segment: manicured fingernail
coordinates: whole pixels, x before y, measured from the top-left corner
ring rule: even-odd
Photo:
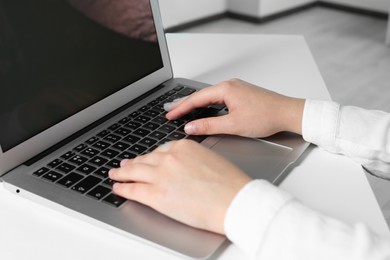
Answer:
[[[161,149],[168,150],[170,142],[166,142],[159,147],[163,148]]]
[[[175,105],[179,103],[179,102],[184,100],[188,98],[188,96],[186,96],[184,97],[178,98],[173,100],[172,102],[168,102],[163,105],[164,110],[167,112],[171,111]]]
[[[189,123],[185,125],[184,129],[186,133],[186,134],[191,135],[195,134],[196,132],[196,128],[195,124]]]
[[[170,103],[165,103],[163,106],[163,107],[166,112],[168,112],[172,110],[173,102],[168,102]]]

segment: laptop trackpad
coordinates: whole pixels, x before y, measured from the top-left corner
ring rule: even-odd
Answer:
[[[272,182],[276,176],[275,177],[275,170],[280,163],[285,159],[292,150],[291,148],[262,140],[235,136],[223,136],[210,148],[233,163],[253,178],[257,178],[266,179]]]

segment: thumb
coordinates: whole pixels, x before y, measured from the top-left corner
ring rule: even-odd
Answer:
[[[225,116],[205,118],[192,121],[186,124],[184,129],[187,135],[202,135],[225,134],[229,134],[233,129],[231,121],[228,115],[225,115]]]

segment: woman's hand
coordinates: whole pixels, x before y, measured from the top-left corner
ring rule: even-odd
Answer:
[[[168,143],[158,148],[150,154],[144,155],[131,160],[122,161],[120,168],[111,170],[109,174],[110,178],[121,183],[117,183],[112,187],[115,193],[125,198],[145,204],[170,217],[191,226],[223,234],[224,230],[224,220],[226,212],[233,198],[244,185],[250,181],[249,177],[236,167],[226,160],[210,150],[195,142],[186,140],[181,140]]]
[[[188,113],[195,108],[204,107],[213,104],[225,104],[229,110],[229,114],[224,116],[201,119],[196,120],[189,123],[184,127],[187,134],[194,135],[231,134],[249,137],[266,137],[281,131],[288,131],[301,134],[302,117],[304,104],[304,100],[284,96],[237,79],[233,79],[221,83],[214,86],[203,89],[176,103],[169,103],[165,106],[169,113],[165,116],[170,120],[178,118]]]

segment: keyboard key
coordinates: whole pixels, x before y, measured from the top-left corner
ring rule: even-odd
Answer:
[[[61,158],[67,160],[75,155],[76,153],[72,151],[69,151],[67,152],[61,156]]]
[[[94,157],[93,159],[89,160],[89,164],[90,163],[97,166],[101,166],[107,162],[108,160],[102,157],[98,156]]]
[[[109,169],[105,167],[102,167],[100,168],[93,173],[94,174],[98,175],[99,176],[104,178],[108,178],[108,175]]]
[[[57,170],[63,173],[68,173],[75,169],[76,167],[70,164],[66,163],[63,163],[57,167],[56,170]]]
[[[134,135],[137,135],[143,137],[147,136],[151,131],[141,128],[138,129],[133,132]]]
[[[120,140],[121,138],[120,136],[112,134],[107,135],[104,139],[104,140],[109,142],[114,143]]]
[[[87,175],[92,173],[92,172],[96,170],[96,167],[94,167],[88,164],[84,164],[82,165],[76,169],[77,171]]]
[[[137,144],[135,145],[134,145],[131,147],[129,149],[130,152],[135,152],[133,153],[139,154],[143,153],[147,148],[143,146]]]
[[[183,139],[186,135],[182,133],[178,132],[173,132],[175,133],[170,134],[167,138],[171,140],[176,140]]]
[[[103,184],[108,186],[112,188],[113,184],[117,182],[109,178],[107,178],[103,183]]]
[[[99,150],[91,148],[89,148],[85,149],[82,153],[81,151],[81,154],[86,156],[90,158],[91,158],[97,155],[98,153],[99,155]]]
[[[177,91],[173,89],[169,91],[165,94],[169,96],[170,96],[175,94]]]
[[[136,156],[138,156],[133,153],[131,153],[127,151],[126,151],[122,153],[118,156],[120,159],[132,159],[136,157]]]
[[[152,131],[156,129],[161,125],[156,123],[150,122],[149,122],[147,123],[143,126],[145,129],[152,130]]]
[[[78,152],[80,152],[86,148],[87,146],[88,148],[88,145],[83,143],[84,144],[81,144],[77,146],[72,150],[74,150]]]
[[[120,161],[116,159],[113,159],[107,163],[107,166],[109,166],[113,168],[119,168],[120,166]]]
[[[157,141],[153,139],[147,137],[143,139],[138,143],[142,145],[143,145],[147,147],[150,147],[154,145]]]
[[[113,131],[121,127],[121,124],[117,123],[115,123],[111,125],[108,129],[112,131]]]
[[[154,151],[157,147],[158,149],[158,145],[156,145],[152,146],[151,148],[149,148],[148,152],[150,152]]]
[[[149,137],[153,138],[157,140],[160,140],[166,136],[166,134],[158,131],[156,131],[152,132],[149,136]]]
[[[42,168],[34,172],[33,175],[39,177],[48,172],[49,170],[48,168],[44,167],[42,167]]]
[[[70,159],[69,162],[76,164],[76,165],[80,165],[84,163],[88,160],[87,158],[79,155],[76,155]]]
[[[82,180],[72,187],[73,188],[71,189],[83,194],[101,182],[101,179],[93,176],[87,176],[86,178]]]
[[[97,142],[92,146],[100,150],[104,150],[110,146],[110,144],[106,142],[102,141],[99,141]]]
[[[107,130],[104,130],[97,134],[98,137],[102,138],[109,134],[111,132]]]
[[[49,167],[54,168],[61,164],[63,161],[59,159],[56,159],[54,160],[48,164]]]
[[[191,88],[185,88],[183,89],[176,94],[180,95],[187,96],[195,92],[196,92],[196,90]]]
[[[140,111],[136,111],[132,113],[129,115],[129,117],[134,118],[135,118],[141,114],[141,112]]]
[[[122,140],[128,143],[133,144],[139,141],[141,138],[133,135],[130,135],[126,137]]]
[[[103,201],[108,203],[113,206],[118,207],[124,203],[127,200],[121,197],[111,193],[111,194],[104,198]]]
[[[161,125],[168,121],[165,117],[161,116],[154,118],[152,121],[156,123]]]
[[[138,128],[142,125],[141,123],[132,121],[133,122],[130,122],[124,126],[127,128],[134,130]]]
[[[79,174],[72,172],[63,178],[58,181],[57,183],[68,188],[72,186],[83,178],[83,176]]]
[[[92,137],[85,142],[86,143],[90,145],[91,145],[97,141],[99,140],[99,138],[95,136],[96,137]]]
[[[144,112],[148,110],[149,108],[149,106],[148,105],[144,106],[137,110],[140,112]]]
[[[177,92],[178,91],[184,88],[184,86],[179,85],[174,88],[172,89]]]
[[[51,171],[47,173],[41,178],[48,180],[52,182],[54,182],[58,180],[64,176],[64,175],[54,171]]]
[[[159,104],[155,106],[151,109],[154,110],[160,113],[163,112],[165,112],[165,110],[162,104]]]
[[[108,149],[106,150],[105,151],[101,153],[101,156],[107,157],[107,158],[111,159],[115,157],[120,153],[116,151],[111,149]]]
[[[208,137],[208,136],[201,135],[195,136],[196,135],[192,135],[187,137],[188,140],[192,140],[196,142],[200,143]]]
[[[130,148],[130,145],[126,143],[122,142],[119,142],[115,143],[112,147],[112,148],[122,151],[126,150],[129,146]]]
[[[125,124],[131,120],[131,118],[130,117],[126,117],[122,119],[118,122],[121,124]]]
[[[152,107],[158,104],[160,102],[158,100],[154,100],[150,102],[147,104],[149,107]]]
[[[164,101],[165,100],[170,96],[166,94],[163,95],[159,96],[156,100],[160,102]]]
[[[148,110],[148,111],[144,113],[145,116],[153,118],[159,115],[160,113],[157,111],[152,110]]]
[[[158,130],[158,131],[166,133],[169,133],[176,129],[174,126],[166,125],[161,126]]]
[[[178,127],[182,126],[185,122],[185,121],[178,119],[170,121],[169,120],[168,124]]]
[[[126,128],[121,128],[117,130],[116,129],[115,134],[117,134],[123,137],[124,136],[126,136],[131,133],[131,130]]]
[[[86,194],[94,198],[99,200],[106,196],[111,191],[110,189],[100,185],[94,188],[89,192]]]
[[[136,121],[144,124],[145,123],[147,122],[152,118],[144,116],[141,115],[135,118]]]

